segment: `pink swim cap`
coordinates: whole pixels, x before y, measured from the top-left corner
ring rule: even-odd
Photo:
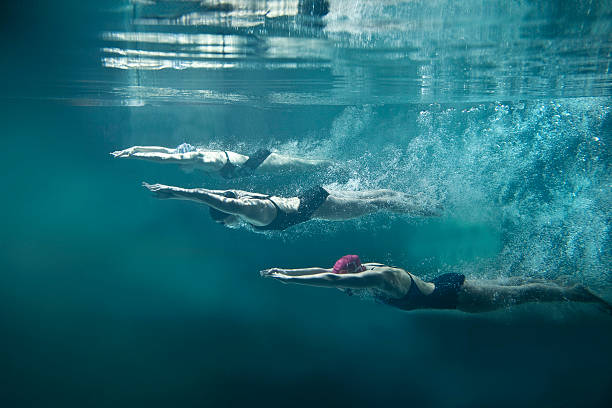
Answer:
[[[360,259],[358,255],[345,255],[336,261],[333,267],[333,272],[339,274],[349,273],[353,273],[365,271],[366,268],[362,265]]]

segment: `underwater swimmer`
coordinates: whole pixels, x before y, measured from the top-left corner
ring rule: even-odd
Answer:
[[[272,268],[260,271],[261,276],[273,278],[282,282],[316,286],[338,288],[352,295],[352,290],[367,290],[380,302],[404,310],[427,309],[455,309],[470,313],[485,312],[529,302],[557,302],[566,301],[595,303],[608,313],[612,314],[612,305],[594,294],[584,286],[565,287],[552,282],[542,282],[517,285],[506,285],[494,284],[489,281],[466,280],[464,274],[448,273],[438,276],[431,282],[427,282],[400,268],[374,263],[361,264],[358,255],[346,255],[339,259],[332,268],[317,268],[291,269]]]
[[[289,227],[312,219],[333,220],[346,220],[359,217],[382,210],[421,216],[435,216],[440,215],[439,207],[423,197],[415,196],[390,190],[346,191],[327,190],[319,186],[307,190],[295,197],[280,197],[238,190],[210,190],[202,188],[189,189],[158,184],[143,183],[143,186],[153,192],[157,198],[190,200],[210,206],[210,214],[213,220],[226,226],[235,226],[242,220],[250,224],[257,230],[283,230]]]
[[[195,147],[184,142],[176,148],[170,148],[154,146],[135,146],[122,150],[110,153],[113,157],[122,158],[133,158],[162,163],[175,163],[190,169],[197,169],[213,173],[217,173],[226,179],[248,176],[256,173],[261,174],[288,171],[309,171],[331,165],[330,161],[324,160],[297,158],[274,153],[266,149],[261,149],[249,156],[229,151],[208,150]]]

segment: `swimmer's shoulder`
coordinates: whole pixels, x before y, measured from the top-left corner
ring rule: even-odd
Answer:
[[[363,266],[365,266],[367,270],[378,271],[389,270],[398,269],[400,269],[395,267],[386,265],[381,263],[364,263]]]
[[[376,272],[391,276],[397,276],[401,275],[408,274],[408,272],[401,268],[395,266],[391,266],[379,263],[367,263],[363,264],[366,268],[366,270]]]
[[[385,264],[372,262],[367,262],[369,263],[364,263],[362,264],[368,268],[383,268],[398,269],[402,269],[394,266],[390,266]]]

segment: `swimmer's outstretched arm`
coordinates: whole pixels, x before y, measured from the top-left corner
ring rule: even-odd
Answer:
[[[157,198],[166,199],[178,199],[194,201],[205,204],[211,207],[229,214],[238,215],[245,215],[245,206],[242,200],[223,196],[223,190],[208,190],[203,188],[189,189],[159,184],[149,184],[143,182],[143,186],[155,194]]]
[[[159,146],[135,146],[122,150],[116,151],[109,153],[115,157],[129,157],[137,153],[159,153],[172,154],[176,152],[176,149],[163,147]]]
[[[329,269],[317,267],[310,268],[291,269],[275,268],[271,268],[260,271],[260,275],[263,277],[266,277],[276,273],[278,273],[290,276],[298,276],[319,274],[326,273],[331,273],[333,269]]]
[[[186,152],[184,153],[175,152],[172,148],[170,152],[152,151],[140,151],[124,153],[120,152],[114,152],[110,153],[115,157],[128,158],[132,158],[161,163],[166,163],[187,164],[196,162],[201,166],[208,165],[206,164],[215,165],[215,160],[207,160],[206,156],[197,151]]]
[[[373,288],[382,286],[385,282],[384,272],[369,271],[352,274],[339,274],[328,272],[309,275],[293,276],[280,273],[274,273],[263,275],[280,281],[284,283],[291,283],[323,287],[346,288],[360,289],[365,288]]]

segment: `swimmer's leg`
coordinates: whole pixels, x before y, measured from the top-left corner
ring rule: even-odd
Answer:
[[[364,190],[359,191],[345,190],[332,190],[326,188],[332,195],[340,197],[345,197],[361,199],[387,198],[392,197],[397,197],[401,195],[401,193],[392,190],[386,189]]]
[[[382,210],[398,213],[415,215],[420,216],[433,216],[440,215],[441,211],[439,208],[420,200],[411,197],[407,199],[408,195],[388,190],[381,190],[378,197],[367,199],[342,195],[338,195],[330,193],[326,200],[314,213],[315,218],[330,220],[344,220],[356,218]]]
[[[316,170],[316,169],[330,166],[332,162],[328,160],[318,159],[309,159],[287,156],[276,153],[272,153],[256,168],[256,173],[269,173],[287,171],[307,171]]]
[[[379,208],[369,200],[337,196],[330,194],[322,205],[314,212],[313,217],[314,218],[337,221],[342,220],[346,220],[360,217],[372,213],[377,212]]]
[[[530,302],[560,302],[567,301],[596,303],[600,306],[612,311],[612,309],[608,303],[583,286],[564,287],[553,283],[532,283],[514,286],[506,286],[466,280],[459,292],[458,299],[458,309],[467,312],[485,312]]]
[[[541,278],[530,277],[516,276],[511,277],[492,279],[479,279],[478,282],[485,284],[505,286],[517,286],[530,283],[550,283],[551,281],[547,279]],[[560,284],[555,279],[555,283]]]

